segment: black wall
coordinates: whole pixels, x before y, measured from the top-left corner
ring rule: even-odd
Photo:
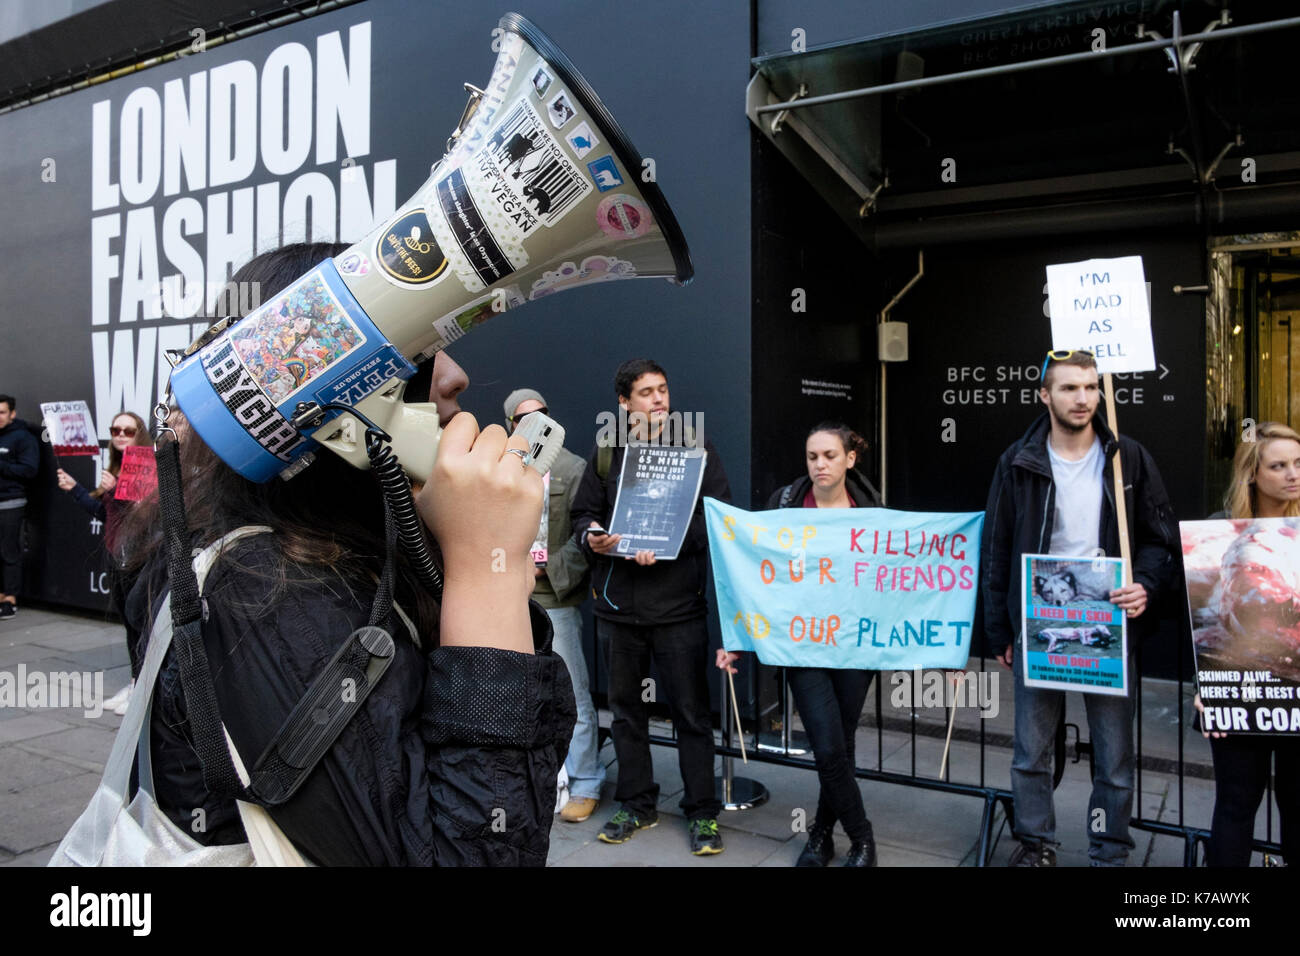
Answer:
[[[657,280],[570,291],[489,323],[452,350],[473,382],[461,404],[485,423],[501,420],[504,395],[522,384],[540,389],[571,434],[570,447],[584,455],[594,442],[597,412],[613,407],[613,371],[624,358],[647,354],[668,368],[674,408],[701,413],[736,489],[749,487],[750,320],[749,133],[741,102],[749,53],[749,9],[744,3],[702,4],[673,0],[656,3],[653,19],[638,5],[539,0],[512,5],[544,30],[570,55],[645,156],[655,159],[657,176],[690,243],[698,277],[685,290]],[[346,49],[351,25],[371,22],[370,153],[354,159],[372,185],[376,162],[396,160],[396,201],[400,203],[422,183],[465,106],[461,83],[485,84],[495,61],[491,32],[503,10],[474,3],[368,0],[0,117],[0,273],[0,390],[17,395],[20,415],[39,419],[38,402],[85,398],[95,412],[102,442],[119,401],[97,408],[91,333],[153,330],[155,347],[126,363],[137,383],[132,408],[143,415],[157,398],[158,340],[166,335],[187,336],[192,322],[166,319],[119,321],[116,305],[121,281],[110,283],[111,322],[91,328],[91,231],[92,207],[92,109],[96,101],[112,100],[114,123],[126,96],[141,86],[162,92],[165,82],[246,58],[259,70],[271,51],[293,40],[315,53],[317,36],[339,30]],[[97,538],[69,497],[57,493],[35,503],[27,594],[63,604],[102,608],[104,596],[90,589],[88,571],[99,566]],[[282,192],[303,173],[320,172],[338,186],[339,162],[317,165],[314,152],[303,166],[279,178],[258,163],[252,176],[227,186],[155,198],[149,208],[160,234],[166,210],[180,197],[246,190],[278,181]],[[85,483],[94,479],[88,459],[73,473]],[[159,242],[160,272],[174,273]],[[53,182],[42,178],[46,159],[55,161]],[[201,233],[188,240],[203,255],[207,240]],[[124,255],[122,234],[110,242],[113,254]],[[111,180],[121,183],[115,151]]]

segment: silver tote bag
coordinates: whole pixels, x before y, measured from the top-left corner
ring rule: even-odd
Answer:
[[[169,595],[157,616],[141,671],[98,787],[89,804],[52,855],[49,866],[198,866],[307,865],[263,809],[239,801],[239,810],[254,843],[206,847],[176,825],[155,804],[149,740],[149,731],[154,685],[173,636]],[[198,553],[193,564],[200,587],[225,544],[247,535],[271,531],[263,526],[245,526],[232,532]],[[139,788],[134,798],[127,802],[132,764],[139,754]],[[247,784],[247,775],[227,733],[232,756],[241,778]]]

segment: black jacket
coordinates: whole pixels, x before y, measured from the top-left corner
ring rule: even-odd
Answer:
[[[804,499],[812,486],[812,480],[805,474],[790,484],[776,490],[770,497],[766,505],[767,510],[783,507],[802,507]],[[880,507],[879,493],[863,475],[855,469],[851,468],[846,472],[846,488],[856,507]]]
[[[558,769],[565,758],[576,712],[565,663],[550,650],[551,628],[544,610],[530,604],[536,655],[482,647],[418,648],[404,627],[395,632],[396,658],[341,735],[294,797],[269,813],[305,857],[320,865],[545,865]],[[372,591],[355,591],[337,576],[287,565],[288,586],[275,586],[280,560],[273,535],[260,535],[239,541],[216,563],[205,584],[203,636],[221,715],[246,764],[250,767],[344,639],[367,621]],[[234,802],[218,799],[206,790],[190,733],[174,650],[165,659],[152,709],[151,741],[157,802],[180,827],[208,845],[242,842],[245,838]],[[157,563],[147,568],[128,598],[127,616],[146,636],[166,581]],[[200,807],[203,829],[194,830]]]
[[[981,546],[985,630],[990,652],[998,656],[1016,639],[1021,627],[1022,606],[1021,554],[1049,554],[1055,508],[1055,491],[1047,445],[1051,422],[1045,411],[1019,440],[1011,445],[999,460],[988,497]],[[1105,455],[1099,543],[1107,555],[1120,556],[1118,524],[1115,516],[1113,459],[1118,447],[1123,471],[1134,582],[1143,584],[1148,592],[1148,606],[1144,614],[1131,622],[1129,633],[1140,636],[1154,627],[1159,602],[1172,589],[1179,544],[1170,503],[1153,458],[1138,442],[1122,434],[1117,443],[1100,414],[1092,421]]]
[[[23,420],[15,419],[0,432],[0,501],[26,499],[28,492],[28,482],[38,474],[40,463],[40,448],[37,440]]]
[[[613,447],[609,471],[603,482],[598,475],[596,447],[590,454],[572,510],[573,529],[592,565],[593,611],[597,617],[637,625],[671,623],[703,617],[707,612],[708,541],[702,500],[707,496],[730,503],[730,488],[720,457],[708,438],[704,441],[707,458],[696,508],[677,559],[643,566],[628,558],[600,556],[591,550],[583,533],[594,520],[608,529],[617,495],[619,479],[625,448]]]

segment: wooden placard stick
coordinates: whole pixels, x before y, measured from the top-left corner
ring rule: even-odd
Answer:
[[[1118,449],[1119,432],[1117,422],[1112,373],[1106,372],[1104,378],[1107,418],[1108,425],[1117,443],[1117,449],[1113,465],[1115,506],[1120,540],[1121,556],[1123,560],[1123,582],[1126,587],[1132,583],[1131,554],[1127,517],[1127,511],[1122,470],[1122,458]]]
[[[939,773],[939,779],[943,779],[945,774],[950,748],[958,704],[957,696],[954,692],[954,697],[950,711],[950,718],[948,724],[946,740]],[[957,684],[954,680],[954,689]]]
[[[743,763],[747,765],[747,755],[743,737],[743,728],[741,724],[734,684],[734,677],[730,669],[726,669],[729,684],[730,694],[734,717],[736,722],[736,728],[737,736],[742,754]]]

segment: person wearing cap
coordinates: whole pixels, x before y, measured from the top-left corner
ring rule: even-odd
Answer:
[[[569,513],[587,462],[562,447],[548,475],[547,512],[547,550],[545,562],[536,566],[533,598],[545,609],[554,630],[553,647],[569,671],[577,706],[577,719],[565,764],[571,796],[559,815],[564,822],[576,823],[587,820],[598,806],[606,770],[599,758],[599,721],[589,688],[588,671],[582,644],[582,619],[579,607],[585,597],[589,580],[588,560],[572,532]],[[519,388],[509,394],[504,403],[507,431],[512,434],[526,415],[537,410],[549,415],[546,400],[535,389]]]

